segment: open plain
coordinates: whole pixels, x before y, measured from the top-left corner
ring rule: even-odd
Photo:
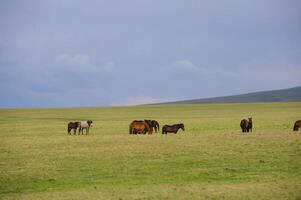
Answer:
[[[154,105],[145,106],[44,109],[0,109],[0,199],[138,199],[282,199],[301,200],[301,131],[292,132],[293,123],[301,117],[301,103],[256,103],[252,104]],[[162,135],[161,132],[150,135],[128,135],[128,124],[134,119],[156,119],[160,124],[160,129],[164,124],[185,123],[185,131],[180,130],[177,134]],[[81,121],[90,119],[94,122],[89,135],[67,135],[67,125],[69,121]],[[253,117],[253,133],[241,133],[239,125],[241,118]]]

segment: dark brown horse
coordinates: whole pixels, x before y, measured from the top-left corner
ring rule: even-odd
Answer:
[[[185,130],[184,125],[183,123],[179,123],[181,124],[168,125],[164,125],[162,128],[162,134],[167,134],[169,132],[176,134],[180,128],[181,129],[184,131]]]
[[[301,126],[301,120],[297,120],[294,125],[293,131],[298,131],[298,130]]]
[[[245,119],[241,120],[240,125],[240,126],[242,130],[242,132],[252,132],[253,123],[252,122],[252,118],[248,118],[248,120]]]
[[[130,122],[129,129],[129,134],[144,134],[149,133],[147,134],[152,134],[153,129],[145,122],[141,120],[141,121],[136,120],[131,123]]]
[[[159,123],[155,120],[145,120],[147,119],[143,120],[152,128],[154,129],[157,134],[157,131],[159,131]]]
[[[77,128],[79,128],[80,124],[80,122],[69,122],[68,124],[68,128],[67,128],[69,136],[70,134],[71,136],[71,130],[73,129],[75,131],[73,132],[75,136]]]

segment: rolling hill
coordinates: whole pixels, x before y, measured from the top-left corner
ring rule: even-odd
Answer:
[[[236,95],[218,97],[208,98],[204,98],[188,100],[179,101],[163,103],[166,104],[171,104],[169,103],[176,104],[195,104],[216,103],[245,103],[266,102],[300,102],[301,100],[301,86],[297,87],[278,90],[265,91]]]

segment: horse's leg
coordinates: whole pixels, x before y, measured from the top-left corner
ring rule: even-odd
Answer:
[[[89,133],[89,126],[87,129],[87,136]]]

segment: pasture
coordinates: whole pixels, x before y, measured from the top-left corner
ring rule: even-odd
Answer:
[[[196,105],[162,105],[123,107],[105,107],[50,109],[0,109],[0,199],[162,199],[286,199],[301,200],[301,131],[292,132],[293,123],[301,117],[301,103],[257,103],[255,104],[218,104]],[[152,135],[128,135],[128,124],[135,119],[156,119],[160,124],[160,132]],[[67,122],[72,121],[93,119],[93,125],[88,136],[67,135]],[[161,135],[161,129],[163,124],[185,123],[185,131],[180,130],[177,134]],[[239,125],[241,119],[253,116],[253,133],[241,133]]]

